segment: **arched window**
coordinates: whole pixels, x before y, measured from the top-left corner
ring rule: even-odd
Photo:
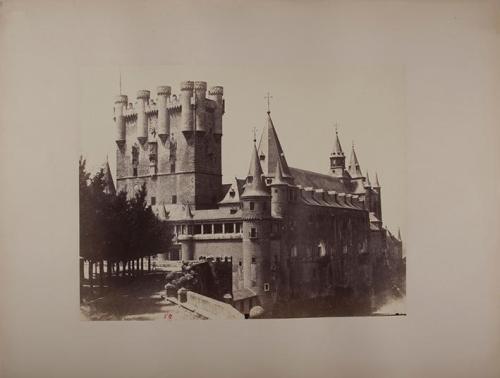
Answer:
[[[291,248],[291,257],[297,257],[298,253],[297,255],[297,249],[296,245],[293,245]]]

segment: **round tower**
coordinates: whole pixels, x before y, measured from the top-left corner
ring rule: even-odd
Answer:
[[[148,137],[148,121],[146,113],[146,104],[148,103],[150,96],[150,90],[139,90],[137,93],[137,100],[138,104],[137,111],[137,138],[142,145],[146,141]]]
[[[193,115],[191,103],[191,99],[193,95],[194,83],[191,81],[185,81],[181,83],[180,89],[181,91],[180,97],[181,107],[181,130],[185,136],[189,136],[194,130],[193,119]]]
[[[243,230],[243,283],[244,287],[254,291],[258,296],[262,306],[265,308],[270,304],[271,298],[270,293],[276,289],[271,287],[270,262],[270,235],[271,199],[262,177],[263,173],[259,160],[257,150],[254,144],[249,172],[247,176],[244,192],[242,194],[241,199],[243,208],[242,212]]]
[[[206,115],[205,104],[206,97],[207,83],[203,81],[194,81],[195,98],[195,102],[196,132],[199,133],[206,133],[206,123],[205,119]]]
[[[128,101],[128,97],[125,95],[119,95],[115,97],[114,106],[114,111],[116,127],[116,143],[120,149],[125,143],[126,139],[126,135],[125,118],[123,112],[125,106],[126,108]]]
[[[213,100],[216,104],[216,107],[214,111],[214,122],[213,133],[217,135],[222,135],[222,116],[224,112],[223,87],[219,86],[215,86],[210,88],[209,93],[209,98]]]
[[[284,181],[282,164],[280,157],[277,160],[277,166],[275,172],[275,177],[270,185],[271,189],[271,213],[272,217],[279,218],[284,218],[286,215],[288,204],[288,183]]]
[[[167,105],[168,100],[171,94],[171,86],[159,86],[157,88],[158,102],[157,106],[158,110],[158,135],[161,140],[164,144],[170,133],[170,123]]]

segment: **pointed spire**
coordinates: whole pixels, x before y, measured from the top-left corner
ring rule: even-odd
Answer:
[[[255,144],[253,144],[253,148],[250,165],[248,173],[244,191],[241,197],[243,198],[247,197],[260,196],[269,196],[265,183],[263,181],[263,173],[261,165],[259,160],[259,156]]]
[[[402,241],[400,228],[398,228],[398,240],[401,241]]]
[[[377,172],[376,171],[375,178],[375,182],[373,186],[374,188],[378,188],[382,187],[380,186]]]
[[[335,139],[332,154],[330,155],[335,156],[344,156],[344,155],[339,138],[338,133],[338,128],[336,123],[335,128]]]
[[[108,161],[108,157],[106,157],[106,161],[103,168],[104,178],[105,187],[104,188],[105,193],[112,194],[116,194],[116,191]]]
[[[357,158],[354,146],[354,141],[352,144],[352,150],[350,160],[349,168],[349,172],[352,178],[356,178],[363,177],[362,174],[360,167],[359,162]]]
[[[366,173],[366,179],[364,185],[366,187],[372,187],[369,177],[368,170]]]
[[[270,112],[267,115],[267,123],[262,132],[258,147],[258,154],[262,165],[263,171],[266,176],[273,176],[277,160],[281,159],[284,177],[291,177],[288,165],[271,117]]]
[[[272,185],[285,185],[287,184],[284,179],[283,173],[283,169],[281,161],[281,159],[278,159],[277,162],[274,179],[272,183]]]

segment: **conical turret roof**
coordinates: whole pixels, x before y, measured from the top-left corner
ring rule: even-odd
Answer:
[[[368,171],[366,173],[366,178],[364,186],[366,187],[370,187],[372,186],[370,181]]]
[[[283,173],[283,169],[281,161],[281,159],[278,159],[275,171],[274,179],[273,180],[272,185],[287,185],[287,184],[284,179]]]
[[[254,143],[252,150],[252,154],[248,173],[244,191],[241,196],[241,198],[249,197],[264,196],[269,196],[267,189],[262,177],[263,173],[258,154],[256,147]]]
[[[266,176],[274,176],[277,160],[281,159],[283,172],[283,177],[291,177],[288,165],[281,145],[278,137],[269,110],[267,113],[267,122],[260,139],[258,147],[258,154],[262,167],[263,171]]]
[[[335,132],[335,138],[333,148],[331,155],[334,156],[345,156],[342,149],[338,134],[338,131],[336,127]]]
[[[358,159],[355,151],[354,144],[352,146],[352,150],[350,160],[349,167],[348,171],[352,178],[358,178],[363,177],[360,167]]]
[[[106,161],[103,167],[104,178],[105,188],[104,186],[104,191],[109,194],[116,194],[116,191],[111,172],[107,158]]]

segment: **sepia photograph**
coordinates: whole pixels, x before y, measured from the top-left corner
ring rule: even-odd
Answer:
[[[372,378],[500,378],[500,126],[500,0],[0,0],[0,378],[193,378],[300,378],[307,377]]]
[[[405,153],[404,103],[396,99],[403,94],[404,78],[400,70],[382,66],[337,67],[333,65],[311,75],[306,67],[215,67],[205,70],[194,67],[159,67],[152,69],[82,69],[82,154],[79,162],[80,190],[80,299],[83,320],[236,319],[385,315],[404,315],[406,260],[400,222],[404,222]],[[194,72],[222,78],[216,82],[180,80],[181,72]],[[170,81],[151,89],[129,89],[134,83],[163,83],[166,77]],[[254,84],[244,77],[244,72],[260,79]],[[311,146],[317,146],[317,154],[310,153]],[[278,92],[266,92],[266,84]]]

